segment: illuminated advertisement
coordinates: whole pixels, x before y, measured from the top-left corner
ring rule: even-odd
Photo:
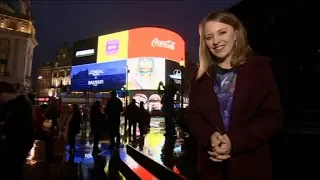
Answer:
[[[183,39],[176,33],[172,31],[160,28],[150,27],[144,27],[142,28],[138,28],[100,36],[98,38],[98,43],[97,58],[96,63],[104,62],[143,57],[156,57],[163,58],[180,63],[181,59],[185,60],[185,43]]]
[[[143,102],[144,104],[144,108],[147,109],[148,109],[148,103],[147,105],[148,99],[148,98],[145,94],[139,93],[138,93],[134,95],[132,99],[135,99],[137,103],[137,106],[140,106],[140,102]]]
[[[71,79],[72,83],[71,87],[73,91],[93,90],[116,90],[122,88],[126,81],[126,70],[125,68],[126,64],[126,60],[117,61],[104,63],[99,63],[89,64],[83,65],[73,66],[71,70]]]
[[[157,94],[152,94],[149,98],[149,108],[148,108],[150,111],[155,110],[161,110],[162,105],[161,102],[161,97]]]
[[[175,84],[181,84],[182,74],[181,70],[179,69],[174,69],[170,75],[169,73],[169,77],[174,80]]]
[[[84,57],[94,55],[95,52],[94,49],[88,49],[86,50],[76,51],[75,57]]]
[[[156,91],[136,91],[134,92],[133,92],[131,97],[136,100],[137,104],[138,105],[141,101],[144,102],[144,108],[149,111],[156,110],[161,110],[162,106],[161,102],[161,98],[157,93]]]
[[[166,61],[166,65],[165,70],[166,68],[165,72],[166,70],[166,77],[165,75],[166,81],[164,82],[168,83],[169,79],[173,79],[177,89],[181,89],[181,84],[182,74],[180,65],[178,63],[171,61]]]
[[[93,37],[95,38],[91,38],[74,42],[73,45],[73,52],[72,66],[81,65],[85,64],[96,63],[97,59],[97,53],[98,37]]]
[[[127,65],[129,70],[128,77],[128,89],[131,90],[142,90],[140,89],[156,90],[160,81],[165,82],[165,59],[161,58],[146,57],[142,57],[140,58],[136,58],[128,59],[127,61]]]
[[[185,44],[183,39],[177,34],[171,31],[164,29],[160,28],[148,27],[138,28],[129,30],[129,47],[128,58],[143,57],[159,57],[171,60],[178,62],[182,59],[185,60]]]
[[[127,59],[128,57],[128,40],[129,32],[127,31],[122,31],[120,32],[114,33],[101,36],[98,37],[98,42],[97,61],[98,63],[119,60]]]

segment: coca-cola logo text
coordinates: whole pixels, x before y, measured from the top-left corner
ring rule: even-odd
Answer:
[[[170,49],[171,50],[175,50],[175,45],[176,43],[170,40],[159,40],[159,38],[154,38],[151,43],[152,47],[157,47]]]

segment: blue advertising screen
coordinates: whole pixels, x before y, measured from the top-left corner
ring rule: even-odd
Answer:
[[[97,63],[73,66],[71,70],[71,85],[72,91],[82,91],[87,90],[91,91],[110,90],[119,90],[125,85],[126,77],[126,68],[125,68],[127,64],[126,60],[121,60],[119,61],[108,62],[102,63]]]

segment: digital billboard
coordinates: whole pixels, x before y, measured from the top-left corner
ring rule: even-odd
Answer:
[[[73,43],[73,50],[74,56],[73,54],[72,64],[73,66],[85,64],[96,63],[97,56],[97,52],[98,38],[96,37],[92,38],[78,41]]]
[[[128,59],[127,61],[127,65],[130,72],[128,74],[128,89],[131,90],[142,90],[140,89],[156,90],[160,81],[165,82],[165,60],[164,58],[144,57],[139,57],[141,58],[136,58]]]
[[[162,105],[161,102],[161,96],[157,94],[157,92],[152,91],[148,91],[142,90],[140,91],[138,90],[131,93],[130,94],[132,99],[135,99],[138,105],[141,101],[145,103],[144,104],[145,109],[150,110],[148,111],[155,110],[161,110]]]
[[[102,63],[96,63],[83,65],[73,66],[71,70],[71,85],[72,91],[81,91],[88,90],[92,91],[109,90],[118,90],[122,88],[125,84],[126,80],[126,60],[122,60],[118,61]]]
[[[165,67],[166,74],[165,78],[165,82],[168,83],[169,79],[173,79],[175,84],[178,89],[181,89],[181,84],[182,74],[180,65],[177,63],[172,61],[168,61],[167,59]]]
[[[128,35],[129,37],[128,31],[122,31],[120,32],[114,33],[101,36],[98,37],[98,44],[97,61],[98,63],[103,62],[107,62],[111,61],[127,59],[128,57]]]
[[[175,32],[160,28],[150,27],[146,27],[142,28],[138,28],[129,30],[129,41],[128,54],[128,58],[143,57],[159,57],[174,61],[180,63],[181,59],[185,60],[185,43],[183,39],[177,34]]]
[[[180,63],[181,59],[185,61],[185,43],[183,39],[176,33],[172,31],[166,29],[151,27],[143,27],[141,28],[132,29],[111,34],[103,35],[98,37],[98,49],[96,62],[106,62],[119,60],[136,58],[143,57],[154,57],[163,58]]]

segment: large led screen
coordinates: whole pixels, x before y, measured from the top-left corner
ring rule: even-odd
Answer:
[[[176,33],[172,31],[166,29],[151,27],[146,27],[142,28],[138,28],[129,30],[129,41],[128,54],[128,58],[145,57],[159,57],[178,62],[185,59],[185,44],[183,39]]]
[[[165,66],[166,72],[166,77],[165,75],[166,81],[164,82],[168,83],[169,81],[169,79],[173,79],[175,84],[178,89],[181,89],[181,85],[182,75],[181,68],[179,64],[179,63],[172,61],[167,60],[166,63],[166,68]]]
[[[126,60],[121,60],[119,61],[110,62],[104,63],[99,63],[89,64],[83,65],[73,66],[71,72],[71,86],[73,91],[82,91],[87,90],[91,91],[112,90],[118,90],[122,88],[125,84],[126,80]]]
[[[85,64],[96,63],[97,55],[97,49],[98,39],[96,36],[95,38],[91,38],[83,40],[78,41],[73,43],[73,53],[72,66],[80,65]]]
[[[150,90],[156,90],[160,81],[165,82],[165,59],[161,58],[146,57],[142,57],[140,58],[136,58],[128,59],[127,61],[127,65],[129,70],[128,77],[128,89],[131,90],[139,90],[143,89]]]
[[[120,32],[114,33],[101,36],[98,37],[98,44],[97,61],[98,63],[103,62],[107,62],[111,61],[127,59],[128,57],[128,35],[129,37],[128,31],[122,31]]]
[[[143,27],[119,32],[111,34],[103,35],[98,37],[98,49],[96,63],[105,62],[143,57],[156,57],[163,58],[180,63],[179,62],[185,59],[185,43],[183,39],[176,33],[172,31],[160,28],[150,27]]]

